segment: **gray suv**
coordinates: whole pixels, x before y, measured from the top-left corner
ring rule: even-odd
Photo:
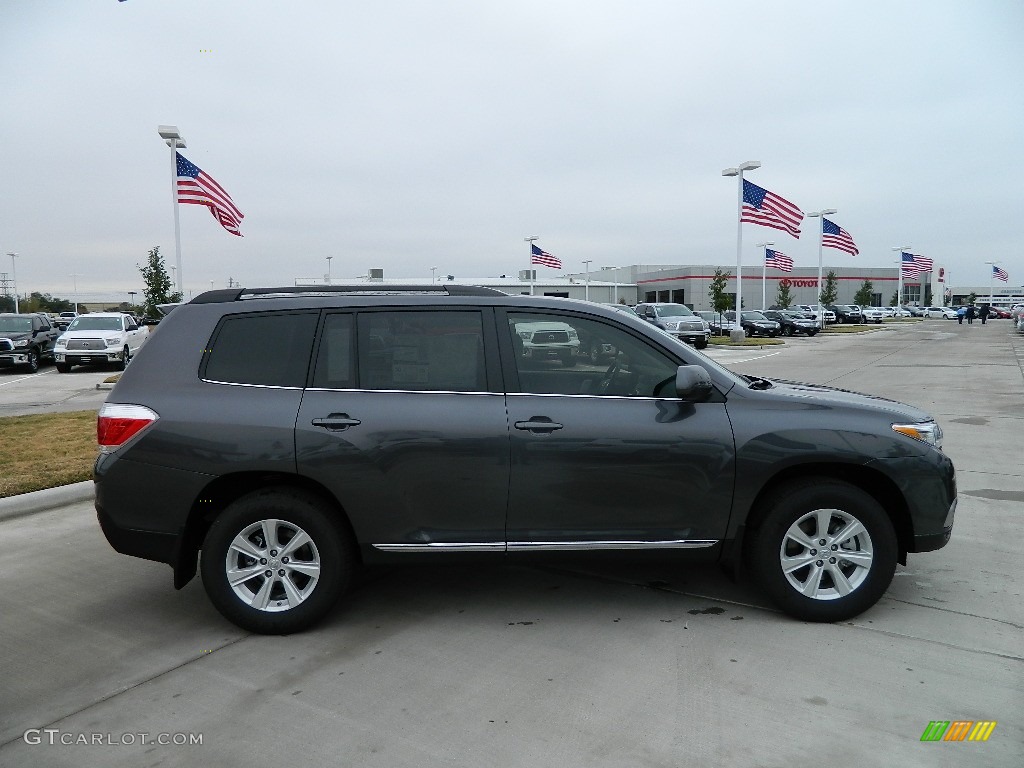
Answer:
[[[210,600],[227,619],[253,632],[286,634],[308,627],[328,613],[364,563],[456,562],[470,554],[511,562],[543,557],[597,558],[648,551],[685,562],[719,562],[735,575],[748,571],[781,608],[804,621],[838,621],[858,614],[877,602],[908,553],[939,549],[950,539],[956,502],[954,466],[941,449],[941,430],[928,414],[911,406],[831,388],[736,375],[642,320],[596,303],[504,294],[488,289],[446,285],[408,288],[329,287],[210,291],[171,311],[123,374],[98,414],[99,455],[95,465],[96,509],[104,535],[118,552],[169,564],[179,589],[199,571]],[[604,353],[567,367],[560,355],[524,354],[544,327],[597,345]]]

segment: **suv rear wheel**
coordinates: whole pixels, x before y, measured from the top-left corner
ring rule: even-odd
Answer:
[[[751,533],[749,552],[755,574],[768,593],[784,611],[804,621],[827,622],[845,620],[861,613],[875,603],[889,586],[894,575],[897,556],[897,539],[891,520],[874,498],[852,485],[839,481],[817,478],[785,486],[769,500],[766,513]]]
[[[203,584],[210,599],[225,618],[243,628],[260,634],[289,634],[306,628],[323,618],[350,585],[356,560],[355,547],[348,529],[337,522],[317,497],[300,490],[270,488],[247,495],[230,504],[210,527],[202,547],[201,570]]]

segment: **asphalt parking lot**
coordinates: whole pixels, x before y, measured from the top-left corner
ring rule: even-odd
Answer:
[[[97,367],[74,367],[68,374],[58,374],[53,364],[44,364],[35,375],[16,369],[0,369],[0,417],[67,411],[98,409],[107,395],[107,391],[98,390],[96,385],[117,372],[111,368]]]
[[[197,579],[176,593],[168,567],[115,554],[102,537],[89,502],[1,522],[0,574],[0,766],[276,765],[529,767],[662,766],[1014,766],[1024,764],[1024,618],[1020,572],[1024,515],[1024,336],[1014,336],[1008,321],[966,325],[934,320],[865,334],[793,339],[780,347],[710,350],[711,355],[738,372],[823,383],[906,401],[932,411],[945,431],[945,449],[957,465],[960,499],[952,542],[937,552],[912,556],[880,603],[853,621],[836,625],[803,624],[783,616],[750,584],[733,584],[715,568],[685,570],[662,564],[591,567],[392,568],[371,571],[328,621],[309,633],[287,637],[252,636],[229,624],[210,606]],[[922,732],[933,721],[997,721],[986,742],[921,742]],[[13,374],[0,375],[0,416],[25,406]],[[47,366],[32,384],[39,391],[61,379],[82,380],[93,373],[58,376]],[[89,400],[82,394],[36,396],[57,408]]]

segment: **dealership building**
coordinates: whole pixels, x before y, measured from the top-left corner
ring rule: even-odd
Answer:
[[[462,278],[451,275],[437,275],[436,284],[478,285],[497,289],[509,294],[530,294],[590,300],[601,303],[630,304],[653,301],[682,303],[697,311],[712,309],[708,292],[716,271],[729,272],[723,292],[734,299],[736,289],[735,266],[701,265],[636,265],[620,267],[604,267],[588,272],[570,273],[552,276],[549,269],[520,270],[516,275]],[[789,285],[791,304],[816,304],[819,291],[817,267],[796,268],[788,273],[749,266],[742,273],[742,307],[757,309],[775,304],[780,284]],[[903,281],[904,304],[921,305],[943,304],[956,305],[966,303],[973,292],[978,303],[987,301],[991,290],[994,304],[1007,307],[1024,301],[1024,287],[957,286],[948,290],[939,272]],[[898,289],[898,277],[896,268],[840,267],[824,266],[823,277],[834,272],[837,291],[836,304],[851,304],[866,280],[871,282],[871,306],[889,306]],[[383,269],[371,269],[359,282],[375,285],[424,285],[424,278],[386,278]],[[325,285],[326,278],[295,278],[295,286]],[[334,283],[352,283],[352,279],[336,279]]]

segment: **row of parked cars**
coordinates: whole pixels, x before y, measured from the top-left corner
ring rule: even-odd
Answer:
[[[130,314],[116,312],[76,315],[63,329],[44,313],[0,313],[0,368],[19,368],[34,374],[44,362],[53,362],[58,373],[67,373],[76,365],[112,364],[123,370],[133,356],[148,336],[148,328]]]

